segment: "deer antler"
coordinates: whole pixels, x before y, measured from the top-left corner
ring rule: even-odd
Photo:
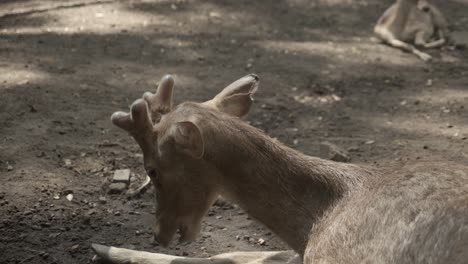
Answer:
[[[152,129],[152,124],[150,114],[148,110],[148,105],[145,100],[141,99],[137,99],[130,107],[131,113],[120,112],[116,112],[112,114],[111,119],[112,123],[121,128],[129,132],[133,135],[138,132],[143,131],[147,131]]]
[[[157,89],[156,94],[149,92],[144,93],[143,98],[148,104],[153,121],[160,115],[170,112],[172,108],[172,96],[174,84],[174,78],[170,75],[165,75],[161,80],[159,84]]]

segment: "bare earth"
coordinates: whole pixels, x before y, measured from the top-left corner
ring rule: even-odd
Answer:
[[[287,248],[276,237],[234,205],[215,205],[204,221],[202,233],[195,242],[163,249],[152,241],[151,226],[154,210],[151,190],[139,198],[130,199],[124,194],[108,194],[108,186],[114,170],[128,168],[134,172],[132,186],[137,186],[144,178],[141,155],[138,146],[129,136],[110,124],[111,112],[125,109],[145,91],[154,90],[159,79],[166,73],[174,74],[176,80],[175,101],[209,99],[226,85],[252,71],[260,76],[261,82],[252,114],[247,119],[250,123],[291,146],[312,155],[318,155],[320,142],[328,141],[348,150],[353,162],[373,164],[377,166],[400,165],[417,160],[449,160],[465,164],[468,157],[468,52],[462,48],[429,51],[437,60],[429,64],[419,61],[416,57],[377,43],[372,37],[373,24],[392,1],[348,0],[302,0],[253,0],[103,1],[2,0],[0,7],[0,263],[90,263],[94,255],[89,245],[93,242],[110,245],[179,255],[204,256],[235,250],[270,250]],[[459,42],[468,43],[468,0],[440,0],[435,2],[449,18]],[[71,201],[66,199],[67,194],[74,195]]]

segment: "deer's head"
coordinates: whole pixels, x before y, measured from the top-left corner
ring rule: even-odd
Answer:
[[[428,1],[426,0],[398,0],[401,1],[407,1],[412,4],[414,5],[420,10],[424,12],[429,12],[430,10],[430,5]]]
[[[178,229],[181,242],[193,240],[200,230],[201,220],[218,195],[219,191],[218,181],[219,177],[218,169],[204,158],[206,144],[210,139],[204,133],[204,125],[216,114],[241,117],[247,114],[253,101],[251,96],[256,91],[258,83],[258,77],[254,75],[248,75],[236,81],[228,86],[212,99],[203,103],[183,103],[173,108],[172,99],[174,80],[171,76],[167,75],[161,81],[155,94],[145,93],[142,98],[135,101],[131,106],[130,113],[116,112],[111,117],[113,124],[129,132],[139,145],[143,153],[145,170],[151,178],[156,190],[156,223],[154,229],[155,237],[164,247],[169,244]]]

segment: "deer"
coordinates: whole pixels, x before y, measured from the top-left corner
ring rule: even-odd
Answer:
[[[378,20],[374,28],[374,32],[379,39],[391,46],[413,54],[425,61],[430,61],[432,56],[419,50],[418,47],[428,49],[441,47],[446,44],[451,43],[451,37],[447,21],[441,11],[435,5],[431,4],[426,0],[397,0],[394,4],[389,7]]]
[[[225,253],[207,258],[196,258],[146,252],[96,244],[91,244],[98,257],[111,263],[170,264],[261,264],[362,263],[466,263],[468,256],[468,165],[447,162],[423,162],[387,169],[358,164],[336,162],[307,155],[285,145],[241,119],[250,111],[259,83],[259,77],[251,73],[230,84],[212,99],[201,103],[188,101],[174,107],[172,103],[174,79],[166,75],[161,81],[155,94],[147,92],[130,106],[130,113],[116,112],[111,117],[112,123],[128,132],[142,149],[144,167],[155,188],[156,214],[153,230],[155,239],[161,246],[168,246],[179,231],[179,242],[193,241],[200,231],[202,219],[219,195],[239,205],[250,216],[266,226],[289,246],[291,250],[277,251],[241,251]]]

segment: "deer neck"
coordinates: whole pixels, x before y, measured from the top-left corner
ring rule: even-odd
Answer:
[[[405,26],[407,23],[410,14],[412,9],[416,7],[415,6],[414,4],[407,0],[401,0],[396,2],[396,10],[393,17],[393,21],[390,24],[390,26],[391,32],[399,32],[403,31]]]
[[[287,147],[263,134],[262,132],[239,121],[229,129],[212,134],[205,153],[205,159],[211,163],[220,171],[222,194],[238,203],[249,215],[263,223],[298,253],[302,254],[305,249],[312,226],[318,222],[322,215],[326,212],[351,189],[355,189],[362,185],[363,177],[367,172],[359,167],[354,165],[333,162],[307,156]]]

